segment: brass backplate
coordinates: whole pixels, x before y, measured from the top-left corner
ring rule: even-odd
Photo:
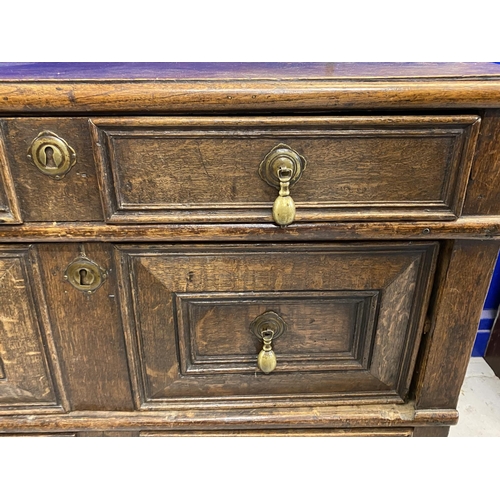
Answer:
[[[65,281],[66,280],[79,291],[90,294],[96,291],[104,282],[107,278],[107,274],[105,270],[101,268],[98,264],[84,256],[80,256],[70,263],[66,269],[64,276]]]
[[[267,311],[255,318],[250,325],[250,331],[255,335],[261,340],[263,340],[263,333],[270,330],[273,332],[272,341],[276,340],[279,337],[286,332],[286,324],[282,317],[273,311]]]
[[[281,167],[285,165],[293,170],[289,184],[291,186],[299,180],[306,167],[306,159],[297,152],[285,144],[281,143],[274,147],[266,156],[259,166],[259,175],[264,181],[276,189],[280,189],[280,179],[278,173]]]
[[[43,131],[33,140],[28,151],[28,157],[42,173],[57,180],[62,179],[70,170],[76,162],[76,154],[73,148],[63,139],[50,131]]]

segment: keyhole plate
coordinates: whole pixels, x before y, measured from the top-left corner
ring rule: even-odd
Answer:
[[[292,171],[289,185],[291,186],[299,180],[307,164],[306,159],[294,150],[285,144],[277,144],[266,156],[259,166],[259,174],[264,181],[276,189],[280,189],[280,179],[279,175],[280,169],[283,167]]]
[[[273,311],[267,311],[255,318],[252,322],[249,327],[251,332],[255,335],[261,340],[263,339],[263,333],[268,330],[272,330],[274,333],[272,339],[274,341],[279,337],[286,332],[286,324],[282,317]]]
[[[28,157],[41,172],[57,180],[62,179],[70,170],[76,162],[76,154],[73,148],[67,144],[65,140],[50,131],[43,131],[33,140],[28,151]]]
[[[107,274],[105,270],[101,268],[98,264],[84,256],[80,256],[69,264],[65,271],[64,278],[66,280],[77,289],[80,291],[90,294],[96,291],[104,282],[107,278]]]

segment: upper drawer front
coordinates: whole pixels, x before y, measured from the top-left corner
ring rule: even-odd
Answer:
[[[260,177],[259,167],[270,151],[280,144],[285,144],[305,159],[306,165],[301,177],[290,189],[296,205],[296,221],[369,220],[453,220],[461,214],[480,117],[468,116],[356,117],[248,117],[94,118],[91,125],[107,221],[115,223],[140,222],[272,222],[272,205],[279,192]]]
[[[102,221],[103,217],[87,118],[55,118],[0,118],[0,219],[7,223],[32,222],[71,222]],[[65,144],[75,153],[66,170],[57,168],[64,160],[58,147]],[[45,170],[38,168],[33,160],[33,156],[41,156],[50,148],[52,153],[52,165],[50,159]],[[8,217],[3,213],[4,198],[8,201],[9,212],[14,215]],[[49,137],[56,143],[42,143],[36,140],[42,136]],[[40,146],[33,150],[33,144]],[[2,176],[5,183],[2,187]]]

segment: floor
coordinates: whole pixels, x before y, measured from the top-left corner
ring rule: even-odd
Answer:
[[[460,415],[459,423],[450,429],[449,437],[487,437],[500,436],[500,381],[483,358],[473,357],[470,361],[458,404],[458,408]]]

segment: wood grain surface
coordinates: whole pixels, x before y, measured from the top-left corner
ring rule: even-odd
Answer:
[[[500,78],[500,68],[497,64],[485,62],[467,63],[455,62],[451,63],[419,62],[394,63],[306,62],[129,62],[67,62],[9,63],[1,62],[0,67],[0,80],[29,81],[54,80],[121,80],[127,82],[131,80],[164,80],[259,79],[350,79],[380,79],[471,78]]]
[[[6,413],[27,411],[33,413],[46,410],[61,411],[66,402],[61,384],[60,372],[52,338],[51,326],[47,321],[46,307],[41,286],[36,253],[27,246],[0,246],[0,253],[0,344],[0,413]]]
[[[345,428],[349,429],[364,428],[409,428],[447,426],[456,424],[458,417],[457,410],[425,411],[415,409],[413,403],[406,404],[352,405],[323,407],[309,406],[305,408],[272,408],[196,410],[183,411],[175,410],[169,411],[113,412],[108,411],[90,412],[80,411],[62,415],[27,415],[5,416],[0,419],[0,432],[72,432],[85,431],[89,432],[124,431],[157,431],[168,430],[203,431],[210,430],[226,432],[232,430],[254,429],[258,427],[264,433],[273,434],[275,430],[286,429],[332,429]]]
[[[464,209],[464,214],[493,215],[500,213],[500,110],[488,110],[484,112],[479,139],[469,182],[466,201]]]
[[[231,117],[126,118],[91,119],[91,128],[107,221],[116,223],[272,221],[272,205],[278,193],[259,176],[259,166],[269,152],[279,144],[285,144],[303,156],[307,164],[299,181],[292,188],[292,195],[297,207],[296,221],[421,219],[453,219],[460,215],[480,120],[476,115],[445,116],[302,117]]]
[[[457,109],[500,108],[500,80],[496,77],[479,79],[440,79],[406,80],[402,83],[396,79],[340,80],[293,80],[288,81],[250,80],[155,82],[146,81],[118,82],[69,81],[53,82],[0,82],[0,115],[31,115],[34,110],[47,114],[93,114],[128,113],[143,114],[145,109],[152,114],[202,113],[267,112],[321,112],[344,110],[368,110]]]
[[[491,63],[391,63],[385,64],[315,63],[166,63],[108,64],[0,63],[0,433],[4,435],[103,436],[266,435],[315,436],[446,436],[459,417],[456,408],[488,283],[500,245],[500,65]],[[302,179],[290,189],[297,205],[297,220],[286,229],[272,225],[271,206],[278,192],[258,177],[258,166],[276,144],[284,142],[308,159]],[[61,182],[42,174],[27,156],[31,142],[44,129],[59,135],[75,149],[77,162]],[[247,325],[269,309],[281,314],[288,331],[272,343],[279,360],[275,371],[267,376],[256,369],[256,356],[262,345]],[[105,282],[95,293],[82,293],[64,278],[68,264],[84,254],[106,272]]]
[[[349,240],[450,240],[459,239],[482,240],[500,240],[500,216],[460,217],[457,221],[387,222],[295,223],[285,228],[280,228],[273,224],[167,224],[115,225],[95,223],[27,223],[17,226],[0,226],[0,238],[5,242],[17,242],[21,238],[28,242],[78,242],[91,241],[114,242],[146,242],[261,241],[316,241]]]
[[[326,404],[332,400],[403,400],[407,390],[422,328],[436,245],[424,243],[407,244],[386,244],[245,246],[241,245],[146,247],[117,247],[117,264],[122,263],[120,282],[124,283],[121,300],[129,357],[138,407],[268,406],[315,404]],[[285,319],[289,332],[276,340],[275,350],[280,361],[276,370],[269,376],[257,370],[256,358],[261,347],[249,330],[249,321],[271,308]],[[345,307],[349,296],[359,301],[373,296],[362,309],[354,313]],[[287,299],[302,299],[301,307],[287,305]],[[328,294],[332,294],[328,314],[322,302]],[[334,313],[336,327],[322,317]],[[190,307],[194,303],[208,304],[202,310]],[[380,304],[375,300],[375,294],[381,294]],[[228,329],[217,335],[217,328]]]
[[[500,246],[498,242],[474,242],[458,240],[447,245],[441,255],[439,272],[429,314],[431,321],[429,334],[425,336],[421,369],[415,389],[418,408],[452,408],[456,407],[470,357],[484,301]]]
[[[5,144],[5,157],[11,172],[23,219],[27,221],[102,221],[103,216],[87,120],[72,118],[67,119],[32,118],[28,119],[0,119],[0,128],[3,132]],[[48,130],[66,140],[76,153],[76,163],[63,180],[56,180],[42,173],[27,156],[30,145],[39,133]]]
[[[0,224],[10,223],[15,224],[22,222],[21,214],[13,180],[6,151],[5,139],[0,122],[0,208]]]
[[[38,247],[41,262],[42,274],[56,346],[61,355],[61,362],[72,410],[129,410],[133,408],[131,396],[128,370],[117,302],[116,272],[111,262],[111,245],[90,243],[83,246],[75,244],[60,245],[54,244],[45,244]],[[108,270],[108,279],[95,294],[90,295],[79,291],[63,279],[65,269],[73,260],[81,255],[82,248],[86,255],[104,269]]]

